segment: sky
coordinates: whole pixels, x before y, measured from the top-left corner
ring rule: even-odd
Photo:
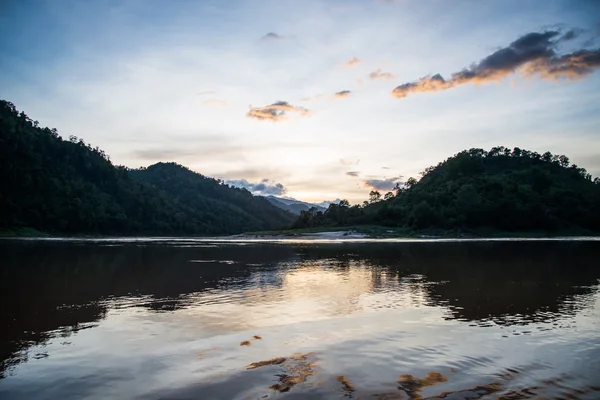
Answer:
[[[346,198],[355,204],[364,201],[373,188],[386,193],[396,184],[466,148],[504,146],[565,155],[597,177],[600,171],[600,0],[499,0],[495,1],[403,0],[260,0],[254,1],[56,0],[0,0],[0,98],[10,101],[42,125],[57,129],[64,138],[74,135],[105,151],[114,163],[134,168],[172,160],[204,175],[219,178],[260,194],[270,194],[314,202]]]

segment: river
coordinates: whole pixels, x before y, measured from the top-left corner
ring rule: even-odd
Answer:
[[[581,240],[496,240],[492,241],[386,240],[291,240],[159,239],[138,238],[91,240],[0,240],[1,274],[0,399],[339,399],[600,399],[600,241],[593,238]]]

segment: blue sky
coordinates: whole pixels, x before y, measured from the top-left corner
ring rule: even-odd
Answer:
[[[160,161],[176,161],[206,175],[249,184],[306,201],[346,198],[360,203],[374,186],[383,191],[396,180],[403,180],[465,148],[502,145],[565,154],[596,176],[600,175],[600,75],[595,57],[585,71],[577,75],[548,75],[548,66],[527,62],[493,79],[481,79],[439,90],[409,93],[405,98],[392,96],[394,88],[438,73],[447,81],[465,68],[478,71],[488,64],[479,62],[529,33],[556,32],[552,44],[555,58],[586,49],[594,52],[600,47],[600,1],[468,1],[366,0],[344,1],[279,0],[245,1],[127,1],[7,0],[0,3],[0,94],[42,125],[57,128],[64,138],[74,134],[107,151],[114,163],[139,168]],[[575,28],[575,38],[562,40],[564,34]]]

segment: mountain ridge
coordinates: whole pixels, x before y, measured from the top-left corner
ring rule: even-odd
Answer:
[[[262,196],[274,205],[284,210],[286,210],[295,214],[298,215],[303,211],[307,211],[314,207],[319,211],[325,211],[327,207],[323,207],[317,204],[309,203],[298,200],[291,198],[283,198],[272,195],[268,195],[266,196]]]

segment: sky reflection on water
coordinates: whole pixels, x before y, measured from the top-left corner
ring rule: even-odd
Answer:
[[[2,317],[0,398],[114,398],[194,398],[237,399],[270,397],[287,388],[285,396],[376,398],[434,398],[443,392],[457,392],[445,398],[477,398],[485,395],[510,398],[568,397],[569,393],[583,399],[600,397],[600,389],[594,387],[600,372],[600,310],[598,258],[600,245],[598,241],[338,243],[241,243],[170,241],[110,242],[2,241],[0,247],[5,260],[2,265]],[[250,363],[286,356],[286,362],[246,371]],[[294,354],[311,354],[302,362]]]

